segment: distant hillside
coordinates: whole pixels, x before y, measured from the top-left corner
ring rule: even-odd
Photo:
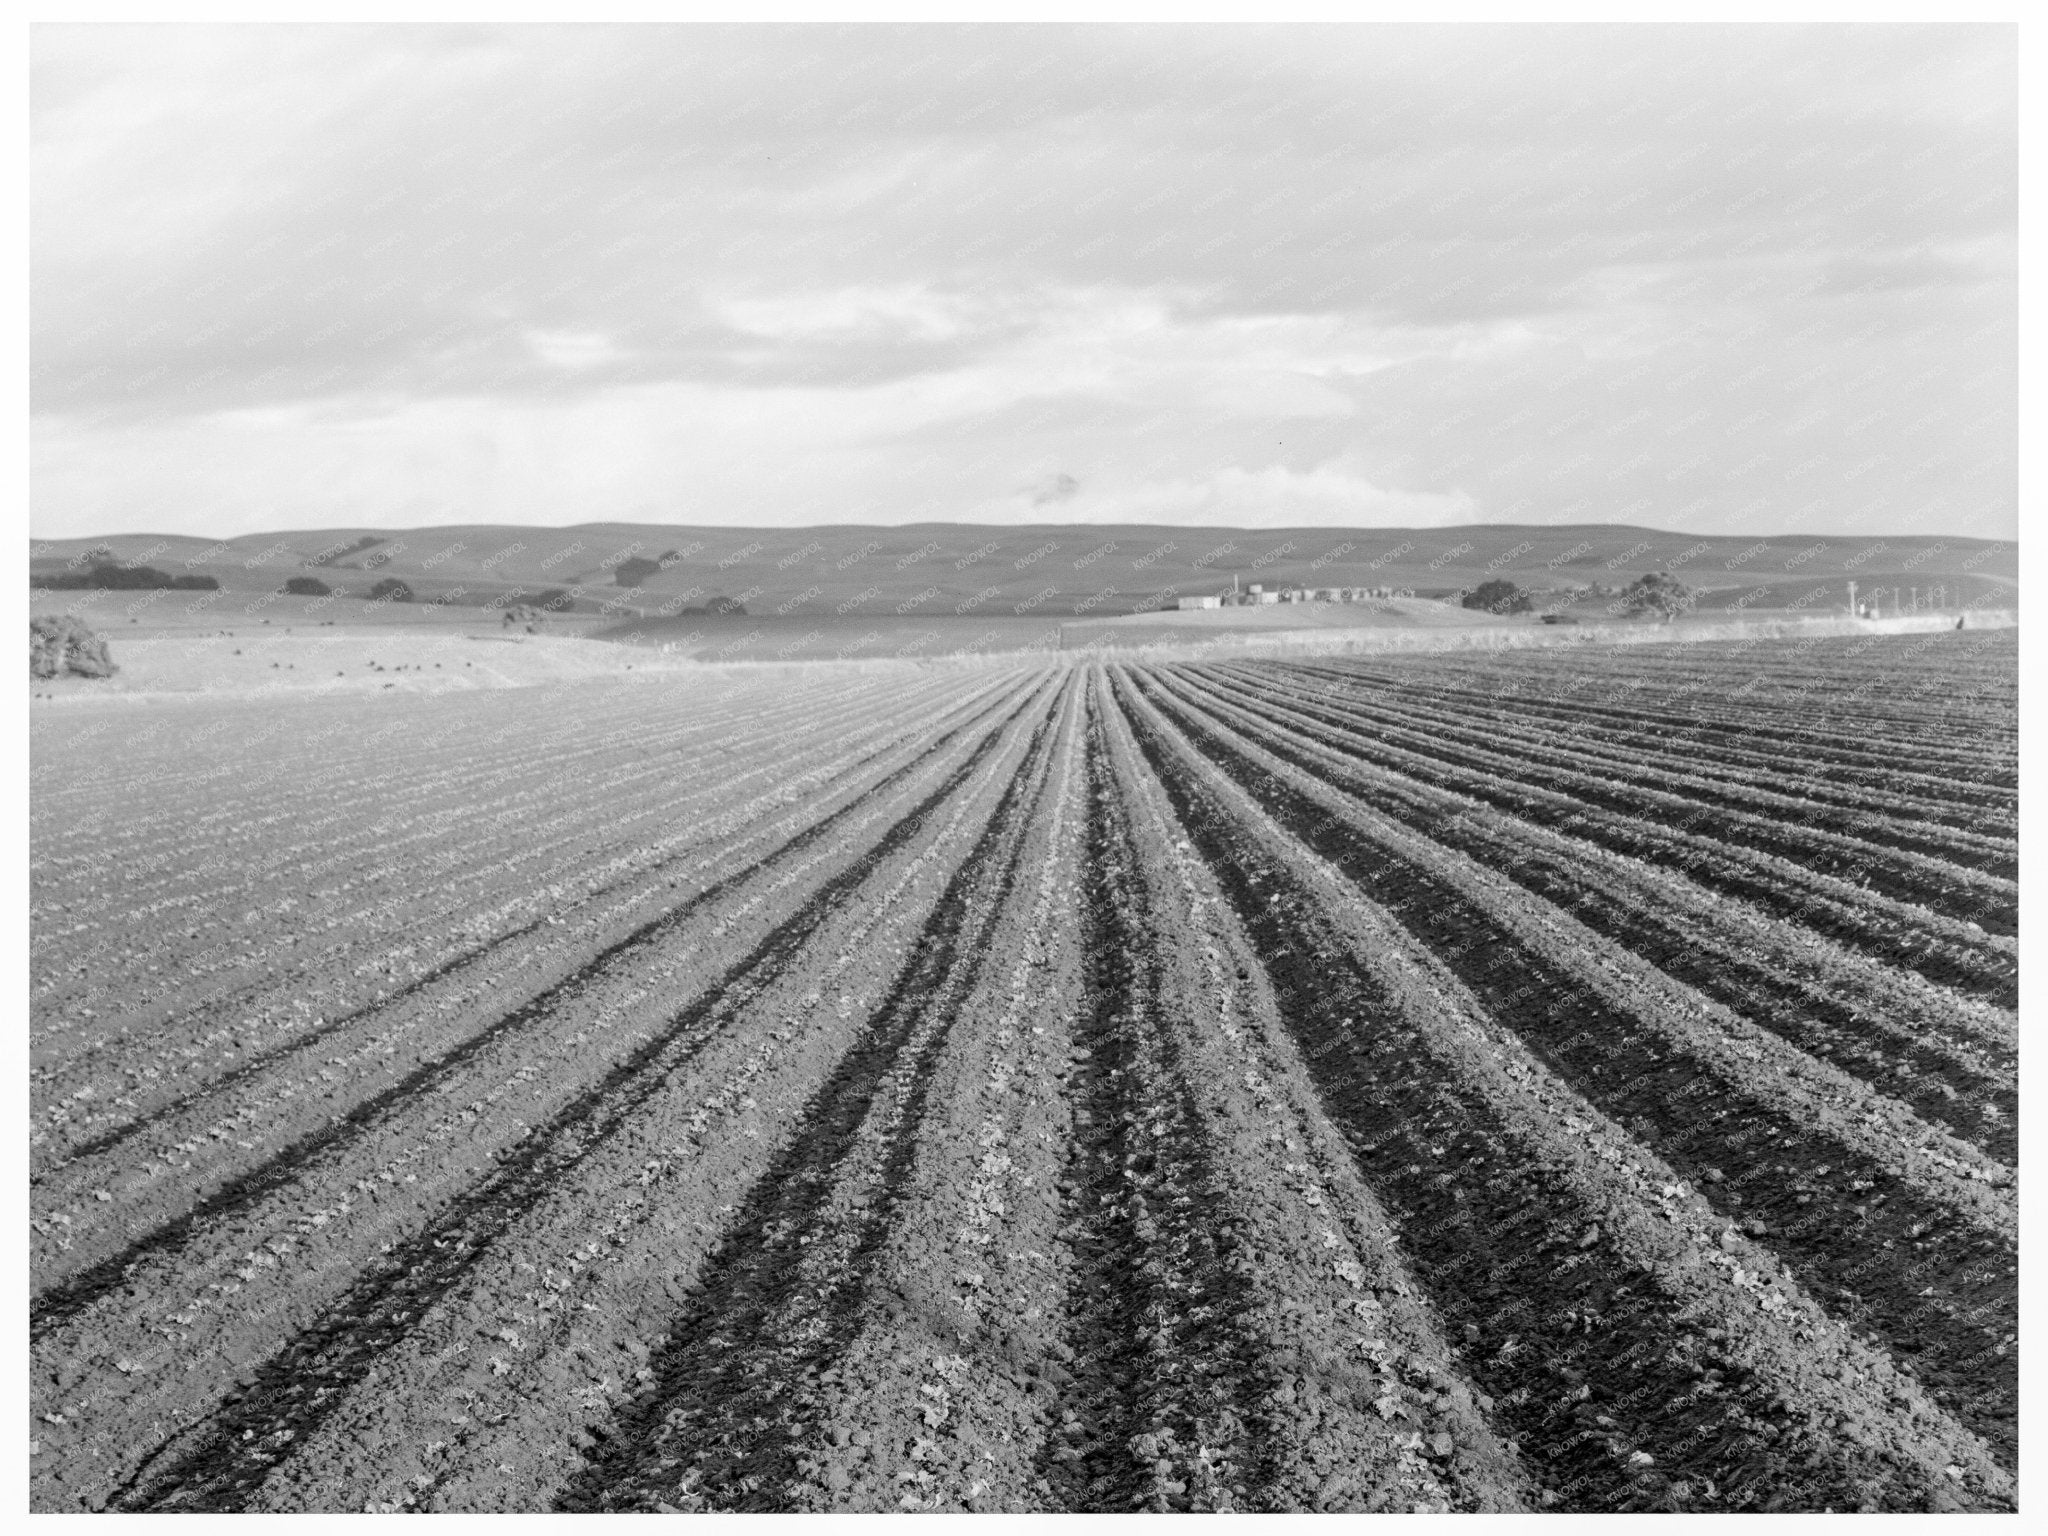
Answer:
[[[1946,603],[2004,601],[2017,594],[2017,544],[1955,537],[1707,536],[1620,525],[1474,525],[1448,529],[1268,530],[1047,524],[1006,527],[954,524],[747,529],[605,523],[556,528],[471,525],[404,530],[353,527],[253,535],[222,541],[142,534],[31,543],[32,572],[80,567],[98,550],[121,562],[216,576],[228,591],[273,591],[292,575],[315,574],[341,592],[357,596],[383,577],[400,577],[421,597],[483,603],[558,588],[574,593],[580,609],[608,606],[622,617],[674,613],[720,596],[740,600],[753,615],[937,614],[1001,617],[1103,616],[1158,607],[1179,595],[1229,590],[1233,576],[1246,584],[1392,587],[1427,596],[1455,592],[1496,576],[1539,590],[1623,585],[1641,571],[1674,570],[1713,607],[1820,607],[1846,601],[1845,581],[1854,578],[1863,592],[1944,588]],[[639,584],[619,584],[620,566]]]

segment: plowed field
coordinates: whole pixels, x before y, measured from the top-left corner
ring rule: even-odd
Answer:
[[[32,794],[32,1503],[40,1510],[2004,1510],[2016,1503],[2016,649],[2007,632],[1366,659],[690,675],[462,695],[87,707],[36,722]]]

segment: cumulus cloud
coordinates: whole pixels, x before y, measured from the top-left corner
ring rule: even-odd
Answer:
[[[230,519],[394,522],[427,505],[453,516],[556,521],[653,513],[761,523],[1011,515],[1017,487],[1070,471],[1092,496],[1277,496],[1337,518],[1469,503],[1476,515],[1766,526],[1774,520],[1908,529],[1936,499],[1971,532],[2011,529],[2014,45],[2008,28],[799,28],[48,26],[37,29],[32,106],[34,526],[44,536],[142,526],[213,533]],[[1313,495],[1326,465],[1354,465],[1373,494]],[[1881,507],[1864,463],[1876,441],[1891,458]]]
[[[1252,471],[1229,465],[1200,476],[1153,481],[1081,495],[1063,505],[1061,519],[1091,523],[1151,523],[1260,528],[1307,526],[1448,526],[1473,521],[1477,510],[1473,499],[1461,492],[1439,493],[1406,492],[1385,488],[1344,464],[1332,461],[1301,472],[1275,465]]]
[[[1081,490],[1080,483],[1067,473],[1058,473],[1031,493],[1030,499],[1032,506],[1043,506],[1069,500]]]

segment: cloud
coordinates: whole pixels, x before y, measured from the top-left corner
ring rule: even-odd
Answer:
[[[1077,497],[1064,505],[1061,518],[1090,523],[1150,523],[1267,528],[1296,527],[1448,526],[1475,520],[1478,511],[1473,499],[1461,493],[1424,493],[1397,491],[1377,484],[1347,465],[1331,462],[1300,473],[1274,465],[1252,472],[1230,465],[1201,476],[1145,482]]]
[[[1081,490],[1080,483],[1071,476],[1063,472],[1056,475],[1031,493],[1030,500],[1034,508],[1070,500]]]
[[[1633,507],[1633,521],[1869,515],[1910,527],[1950,465],[2010,481],[2017,419],[2006,390],[2015,289],[2013,34],[2005,28],[250,27],[39,27],[32,98],[34,522],[45,533],[236,517],[380,521],[411,505],[548,520],[676,506],[681,485],[713,484],[720,518],[973,516],[1068,471],[1093,495],[1262,495],[1336,512],[1371,495],[1313,496],[1320,465],[1361,465],[1362,483],[1479,510]],[[1936,497],[1982,532],[2010,532],[2011,490],[1954,491]],[[1891,506],[1871,512],[1858,441],[1878,433],[1897,462]]]

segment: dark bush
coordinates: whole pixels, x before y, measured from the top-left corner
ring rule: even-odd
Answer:
[[[539,608],[526,604],[517,604],[505,610],[502,622],[504,626],[522,628],[528,633],[541,633],[548,615]]]
[[[171,574],[146,566],[124,566],[107,564],[95,566],[88,574],[90,584],[100,588],[118,590],[170,589],[175,579]]]
[[[106,642],[97,636],[81,621],[69,615],[34,617],[30,620],[31,642],[31,678],[45,679],[67,674],[91,678],[108,678],[118,670],[111,658]]]
[[[328,584],[317,578],[305,576],[295,576],[287,579],[283,591],[289,595],[312,596],[316,597],[330,595],[332,590]]]
[[[220,585],[215,577],[203,575],[176,576],[149,566],[123,566],[111,560],[98,559],[86,570],[30,574],[29,583],[32,589],[57,590],[215,590]]]
[[[408,584],[399,578],[388,577],[380,580],[369,590],[368,597],[372,600],[410,603],[415,600],[413,591]]]
[[[1462,605],[1468,609],[1483,610],[1499,614],[1520,613],[1530,611],[1533,605],[1531,598],[1513,583],[1497,578],[1488,580],[1462,598]]]
[[[86,570],[30,574],[30,588],[49,590],[88,590],[217,589],[218,580],[208,575],[176,576],[149,566],[124,566],[109,560],[97,560]]]
[[[744,616],[747,611],[743,602],[725,596],[715,596],[708,599],[703,606],[706,613]]]
[[[1625,612],[1656,612],[1666,621],[1692,607],[1697,600],[1696,595],[1674,576],[1664,572],[1641,575],[1622,592],[1618,601]]]
[[[636,556],[619,562],[613,570],[615,584],[624,587],[637,587],[649,577],[664,569],[658,561]]]

